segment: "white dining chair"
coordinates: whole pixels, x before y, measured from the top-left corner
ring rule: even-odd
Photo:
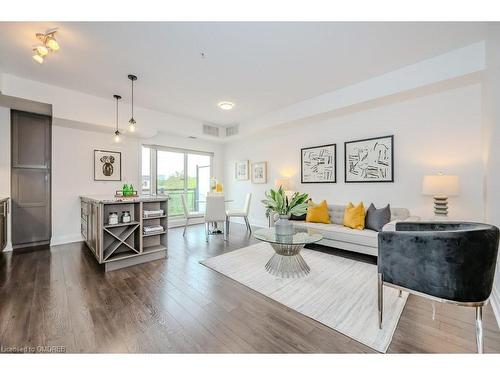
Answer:
[[[249,219],[248,218],[251,200],[252,194],[247,192],[243,209],[228,210],[226,213],[227,218],[226,229],[229,234],[229,224],[230,220],[228,220],[232,217],[242,217],[245,221],[247,228],[247,229],[251,234],[251,227],[249,223]]]
[[[189,211],[187,203],[187,199],[185,194],[181,194],[181,197],[184,214],[186,220],[184,230],[183,232],[183,236],[185,236],[189,220],[192,219],[198,218],[202,218],[204,217],[204,213],[203,212],[193,211]]]
[[[208,194],[206,201],[205,224],[206,241],[208,242],[209,234],[209,223],[223,223],[223,228],[226,228],[226,221],[225,198],[223,194],[218,194],[216,195],[212,194]],[[225,229],[223,232],[224,240],[227,241],[227,233]]]

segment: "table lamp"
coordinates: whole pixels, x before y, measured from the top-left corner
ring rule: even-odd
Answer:
[[[281,186],[285,191],[289,190],[290,188],[290,182],[289,178],[288,178],[282,177],[284,178],[279,178],[275,180],[275,187],[278,188]]]
[[[422,184],[422,194],[434,196],[434,215],[440,217],[446,217],[448,214],[448,197],[453,196],[457,196],[459,193],[459,180],[458,176],[452,175],[446,175],[442,173],[435,175],[428,175],[424,176]]]
[[[293,194],[293,191],[289,190],[291,189],[290,179],[285,177],[283,177],[275,180],[275,187],[278,188],[281,186],[285,192],[285,195],[290,198]]]

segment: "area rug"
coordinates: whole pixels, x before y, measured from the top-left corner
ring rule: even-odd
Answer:
[[[205,260],[200,263],[268,297],[343,334],[380,352],[385,353],[389,346],[409,294],[404,291],[401,298],[395,288],[384,287],[384,312],[382,329],[378,329],[377,288],[377,266],[313,250],[303,249],[301,254],[312,270],[308,275],[302,278],[285,279],[270,275],[263,267],[275,252],[268,243],[260,243]]]

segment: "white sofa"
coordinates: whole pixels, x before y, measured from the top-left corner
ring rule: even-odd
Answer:
[[[359,230],[346,227],[342,225],[343,221],[345,206],[339,205],[328,205],[331,224],[311,223],[303,221],[292,221],[295,227],[313,229],[322,235],[323,239],[318,243],[322,245],[355,252],[377,256],[378,254],[378,232],[369,229]],[[394,230],[396,221],[408,221],[417,220],[420,218],[410,216],[409,210],[405,208],[391,208],[391,222],[385,225],[383,230]]]

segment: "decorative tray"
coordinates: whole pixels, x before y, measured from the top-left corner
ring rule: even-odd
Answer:
[[[119,190],[115,192],[115,197],[124,198],[135,198],[139,197],[138,193],[135,189],[131,194],[124,195],[122,190]]]

